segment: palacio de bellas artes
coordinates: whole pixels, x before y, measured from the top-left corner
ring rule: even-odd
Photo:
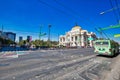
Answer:
[[[66,34],[64,35],[60,35],[59,38],[59,45],[70,47],[76,47],[74,46],[79,47],[89,47],[87,46],[92,47],[93,47],[93,41],[97,39],[95,38],[97,38],[95,33],[91,32],[86,31],[88,30],[84,30],[79,26],[77,25],[73,27],[70,31],[66,32]]]

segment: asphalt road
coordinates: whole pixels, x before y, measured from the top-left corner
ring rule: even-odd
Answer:
[[[0,58],[0,80],[100,80],[104,70],[109,69],[108,67],[110,64],[111,58],[104,57],[98,56],[95,55],[92,48],[82,48],[80,49],[68,49],[48,50],[30,51],[26,53],[23,55],[19,55],[18,58]]]

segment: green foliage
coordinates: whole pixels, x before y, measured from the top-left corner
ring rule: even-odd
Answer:
[[[54,47],[54,45],[58,45],[58,41],[51,41],[51,43]]]
[[[21,46],[26,44],[27,42],[27,40],[23,40],[19,42],[20,47]]]
[[[0,38],[1,45],[5,45],[16,44],[15,42],[9,39],[5,39],[1,37]]]
[[[58,42],[56,41],[46,41],[40,40],[36,40],[29,42],[26,41],[28,40],[23,40],[19,42],[20,47],[22,45],[26,45],[24,44],[29,43],[29,45],[42,46],[50,46],[48,47],[53,46],[59,45],[58,44]]]

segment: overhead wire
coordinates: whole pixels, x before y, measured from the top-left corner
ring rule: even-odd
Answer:
[[[115,0],[115,3],[118,9],[117,9],[119,18],[120,20],[120,7],[119,9],[120,5],[118,4],[118,0]],[[119,23],[120,25],[120,21],[119,19]],[[120,28],[119,29],[120,31]]]
[[[58,1],[59,0],[52,0],[54,1],[58,4],[65,8],[76,15],[76,16],[80,17],[79,13],[78,15],[77,12],[67,6],[66,6]],[[98,27],[94,27],[96,31],[99,33],[100,33],[102,37],[102,32],[100,32],[97,30],[96,30],[97,28]],[[108,39],[108,35],[104,32],[103,33]],[[89,21],[95,25],[94,23],[89,20]]]
[[[52,0],[54,1],[59,5],[66,9],[68,11],[72,13],[72,15],[73,13],[75,17],[76,15],[79,19],[82,18],[89,20],[90,21],[84,23],[88,23],[89,22],[95,25],[92,21],[87,18],[82,16],[77,12],[71,8],[65,5],[59,1],[57,0]]]
[[[68,13],[58,8],[51,5],[44,1],[40,0],[38,0],[38,2],[47,6],[59,12],[63,13],[63,14],[68,16],[69,14],[69,17],[73,16],[71,17],[77,19],[77,17],[75,17],[75,16]]]
[[[52,0],[54,1],[59,5],[63,7],[64,8],[65,8],[69,11],[73,13],[78,15],[79,16],[76,11],[75,11],[67,6],[61,3],[57,0]]]
[[[115,3],[117,7],[114,8],[112,1],[113,0],[109,0],[112,10],[111,8],[110,11],[113,10],[113,13],[116,19],[117,23],[119,23],[119,20],[120,14],[118,16],[117,13],[114,11],[118,9],[119,9],[119,4],[118,6],[117,0]],[[101,32],[105,34],[104,35],[108,38],[108,35],[103,31]],[[113,35],[111,36],[115,35],[113,33],[109,33],[110,35],[109,36]],[[119,13],[120,13],[120,11],[118,11]],[[99,27],[99,29],[100,29],[100,28]]]
[[[118,0],[115,0],[115,4],[116,4],[119,17],[120,19],[120,11],[119,7]]]
[[[49,4],[43,1],[39,0],[38,1],[43,4],[56,10],[68,16],[69,15],[71,16],[71,14],[66,13],[66,12],[60,9]],[[76,13],[78,12],[76,12],[72,9],[61,3],[57,0],[52,0],[54,1],[58,4],[65,8],[70,12],[74,13],[76,15],[72,15],[72,17],[79,16],[80,18],[79,14]],[[103,33],[108,39],[108,35],[104,32]],[[117,20],[116,19],[117,23],[119,19],[118,16],[116,16]],[[110,2],[111,6],[113,7],[111,0]],[[116,15],[115,11],[114,14]],[[94,28],[96,28],[95,26]],[[92,23],[93,23],[93,22],[92,21]]]
[[[114,10],[118,9],[120,7],[113,7],[112,1],[110,0],[109,0],[111,7],[111,9],[106,11],[107,12],[103,12],[105,13],[113,10],[114,15],[116,18],[117,23],[119,23],[119,16],[117,16],[117,14]],[[102,30],[102,32],[109,40],[110,38],[109,36],[108,38],[108,34],[110,36],[113,36],[113,33],[106,34],[105,31]],[[99,29],[101,29],[100,27]],[[101,13],[100,12],[100,14],[101,14]]]
[[[9,32],[13,32],[21,34],[21,32],[24,36],[24,34],[35,35],[37,34],[38,36],[39,32],[29,32],[31,31],[27,32],[22,30],[14,30],[16,31],[8,29],[4,29],[4,31],[3,30],[3,29],[5,26],[4,27],[2,23],[2,32]],[[7,25],[10,27],[12,25]],[[17,27],[18,27],[18,26],[17,25]],[[20,27],[20,26],[19,25],[19,27]]]
[[[63,7],[65,9],[67,10],[65,11],[70,11],[68,12],[75,16],[80,20],[83,22],[85,22],[79,18],[82,18],[84,16],[81,16],[77,13],[79,12],[77,12],[71,8],[63,4],[59,1],[57,0],[52,0],[54,1],[59,5]],[[78,21],[77,23],[77,19],[75,23],[76,23],[77,26]]]
[[[119,23],[119,16],[118,18],[116,11],[115,13],[114,7],[112,3],[112,0],[109,0],[111,7],[112,9],[113,7],[113,13],[116,18],[117,23]]]

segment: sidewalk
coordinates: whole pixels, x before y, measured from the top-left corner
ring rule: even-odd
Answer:
[[[18,56],[16,52],[2,52],[4,53],[0,53],[0,58],[17,58]]]
[[[19,55],[29,54],[30,51],[2,51],[4,52],[0,52],[0,58],[18,58]]]

